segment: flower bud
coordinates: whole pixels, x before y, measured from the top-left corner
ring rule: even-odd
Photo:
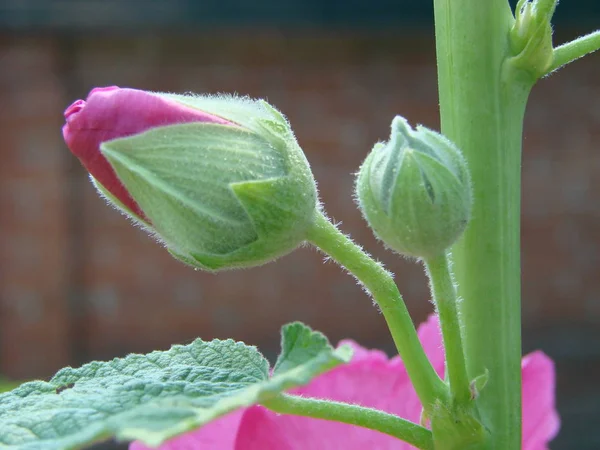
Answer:
[[[515,9],[515,21],[510,32],[510,45],[512,56],[510,60],[512,65],[531,74],[536,79],[545,75],[553,60],[552,29],[551,22],[558,0],[519,0]]]
[[[398,116],[392,121],[391,136],[389,142],[377,143],[360,168],[356,185],[356,193],[362,213],[377,237],[393,250],[406,256],[424,258],[436,256],[447,249],[460,237],[470,219],[471,201],[471,187],[466,162],[457,147],[441,135],[422,126],[412,129],[404,118]]]
[[[212,270],[260,265],[293,250],[305,240],[308,227],[312,224],[317,205],[316,187],[309,165],[286,120],[280,113],[265,102],[235,97],[206,97],[155,93],[113,87],[92,90],[86,101],[78,100],[65,111],[66,123],[63,132],[66,143],[90,173],[93,183],[108,200],[160,239],[175,257],[195,267]]]

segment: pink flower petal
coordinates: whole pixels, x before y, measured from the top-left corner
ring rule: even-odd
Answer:
[[[230,449],[235,450],[294,450],[293,440],[305,434],[303,424],[300,424],[300,430],[289,429],[289,427],[282,428],[277,420],[277,416],[260,406],[254,406],[247,409],[241,422],[235,446]],[[213,450],[229,450],[229,447],[222,446]],[[305,449],[315,448],[306,445]]]
[[[381,433],[359,427],[324,420],[285,415],[277,415],[260,406],[255,406],[247,411],[240,424],[235,450],[341,450],[364,450],[368,449],[387,450],[406,450],[415,448],[396,439]],[[226,450],[220,446],[218,450]]]
[[[422,344],[427,355],[432,365],[440,377],[443,377],[445,372],[445,356],[441,332],[440,329],[438,316],[432,313],[418,328],[418,333],[419,339]]]
[[[86,100],[78,100],[68,107],[64,113],[66,121],[62,131],[65,142],[73,154],[78,157],[90,174],[107,190],[133,213],[140,218],[145,219],[143,213],[118,179],[111,166],[100,152],[100,145],[109,140],[131,136],[155,127],[194,122],[225,124],[232,125],[229,121],[182,104],[153,93],[134,89],[120,88],[116,86],[92,89]]]
[[[246,410],[238,410],[209,423],[197,430],[174,438],[165,443],[160,446],[161,450],[234,450],[240,422]],[[152,450],[139,442],[134,442],[129,446],[129,450]]]
[[[352,362],[356,362],[366,360],[377,360],[387,362],[388,358],[385,352],[379,350],[367,349],[359,345],[358,343],[351,339],[344,339],[338,343],[338,348],[342,346],[347,346],[351,348],[353,352],[352,357]]]
[[[548,448],[547,444],[559,433],[560,421],[555,406],[555,373],[553,361],[542,352],[538,351],[530,354],[523,358],[522,365],[522,384],[523,432],[522,450],[544,450]]]
[[[421,405],[399,358],[389,360],[383,352],[365,349],[352,341],[343,341],[339,344],[351,345],[355,352],[352,362],[334,369],[318,377],[308,385],[295,389],[291,393],[305,397],[335,400],[379,409],[415,421],[420,421]],[[245,415],[241,422],[236,450],[275,449],[297,450],[308,449],[330,450],[339,449],[361,449],[404,450],[414,447],[379,432],[345,424],[323,420],[287,415],[279,415],[260,407],[255,407]]]

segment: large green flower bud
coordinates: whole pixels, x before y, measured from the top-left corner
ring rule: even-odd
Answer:
[[[303,242],[317,210],[316,185],[307,161],[284,117],[266,102],[236,97],[210,97],[166,94],[111,87],[93,90],[86,101],[78,101],[66,111],[67,123],[63,131],[67,143],[89,171],[96,186],[106,198],[158,238],[176,258],[198,268],[213,270],[259,265],[291,251]]]
[[[422,126],[412,129],[404,118],[397,116],[392,123],[390,141],[383,143],[377,143],[360,168],[356,185],[357,196],[362,213],[377,237],[393,250],[406,256],[424,258],[436,256],[447,249],[460,237],[470,219],[471,201],[471,187],[465,159],[455,145],[439,134]]]

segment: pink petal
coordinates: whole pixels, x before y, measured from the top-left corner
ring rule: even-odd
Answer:
[[[435,314],[430,314],[426,321],[419,325],[418,330],[419,339],[422,344],[427,355],[432,365],[440,377],[443,377],[445,372],[445,356],[441,332],[440,329],[438,316]]]
[[[115,86],[103,88],[96,88],[91,91],[86,101],[78,100],[66,109],[65,114],[66,123],[63,128],[63,136],[68,147],[94,178],[98,182],[133,213],[142,219],[146,217],[118,179],[111,166],[100,152],[101,143],[114,139],[134,135],[155,127],[176,124],[195,122],[230,124],[227,120],[181,104],[153,93],[132,89],[122,89]]]
[[[364,349],[352,341],[343,341],[339,343],[354,347],[355,355],[351,363],[339,367],[318,377],[306,386],[295,389],[292,393],[313,398],[325,398],[379,409],[415,421],[420,421],[421,406],[400,360],[396,358],[389,360],[383,352]],[[353,450],[375,449],[403,450],[414,448],[396,439],[381,433],[355,426],[323,420],[287,415],[279,415],[260,407],[254,407],[245,414],[241,422],[236,450],[275,449],[295,450],[308,449],[331,450],[336,449]]]
[[[352,362],[356,362],[365,360],[369,360],[373,361],[377,360],[387,362],[388,358],[385,352],[375,349],[367,349],[361,346],[355,341],[351,339],[344,339],[338,343],[338,348],[342,346],[347,346],[351,348],[353,352],[352,355]]]
[[[547,444],[559,433],[560,421],[555,406],[555,372],[553,360],[538,350],[524,357],[522,363],[522,384],[523,432],[522,450],[544,450],[548,448]]]
[[[300,438],[302,441],[302,434],[306,435],[303,424],[300,424],[300,429],[294,430],[289,427],[281,427],[277,416],[259,405],[247,409],[239,428],[238,437],[233,450],[292,450],[296,447],[291,443],[296,439]],[[223,450],[219,446],[213,450]],[[305,449],[316,448],[314,447],[306,446]]]
[[[238,410],[209,423],[195,431],[176,437],[161,445],[159,449],[163,450],[234,450],[237,433],[239,428],[240,422],[245,410]],[[129,445],[129,450],[152,450],[137,441]]]
[[[406,450],[415,448],[396,439],[381,433],[359,427],[323,420],[284,415],[278,415],[260,406],[255,406],[247,411],[240,424],[235,450],[305,450],[309,449],[322,450],[364,450],[368,449],[387,450]]]

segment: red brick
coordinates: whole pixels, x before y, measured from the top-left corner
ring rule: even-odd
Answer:
[[[354,173],[375,142],[387,139],[393,115],[403,114],[412,122],[438,127],[436,75],[433,44],[430,36],[362,36],[350,33],[258,33],[229,33],[126,37],[78,37],[71,54],[62,55],[54,39],[28,38],[0,39],[0,56],[10,69],[0,72],[0,143],[3,152],[0,167],[0,254],[2,293],[0,331],[0,369],[14,376],[44,375],[76,358],[106,358],[135,350],[162,348],[200,336],[206,339],[232,336],[273,350],[277,346],[279,325],[299,318],[328,333],[334,341],[347,336],[374,345],[390,348],[390,339],[382,317],[356,282],[332,263],[323,264],[321,254],[305,248],[261,268],[214,275],[196,272],[171,258],[163,248],[100,200],[77,163],[60,140],[63,108],[94,86],[115,84],[163,91],[234,92],[268,98],[288,116],[313,167],[327,211],[341,226],[393,272],[412,314],[420,322],[431,309],[422,268],[384,250],[368,230],[352,199]],[[532,94],[525,126],[523,173],[523,268],[524,326],[551,324],[563,320],[600,321],[597,251],[600,247],[597,229],[600,160],[595,151],[600,138],[600,82],[594,73],[600,57],[594,56],[539,83]],[[75,308],[66,301],[74,291],[82,294]],[[67,73],[60,66],[66,57],[73,70]],[[74,355],[72,338],[85,354]]]

